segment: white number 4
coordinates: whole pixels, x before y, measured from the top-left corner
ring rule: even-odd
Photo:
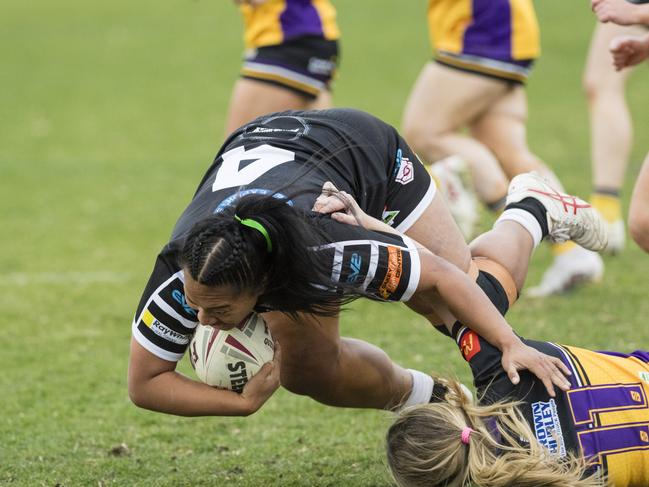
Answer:
[[[294,152],[265,144],[246,151],[244,147],[238,147],[224,153],[221,157],[223,162],[216,174],[212,189],[214,191],[232,187],[246,185],[254,181],[273,168],[282,164],[294,161],[295,157]],[[251,161],[244,167],[240,170],[240,165],[241,161]]]

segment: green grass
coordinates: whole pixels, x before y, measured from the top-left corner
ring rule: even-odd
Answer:
[[[131,317],[155,257],[203,171],[220,145],[227,100],[241,60],[240,21],[230,2],[193,1],[88,3],[75,0],[22,2],[4,1],[0,23],[0,208],[3,233],[0,256],[0,331],[4,342],[0,358],[0,485],[244,485],[390,486],[382,455],[382,437],[389,419],[386,413],[329,408],[280,390],[260,412],[247,419],[171,417],[139,410],[128,401],[125,381]],[[556,170],[571,190],[586,193],[590,190],[587,113],[579,81],[593,21],[586,4],[547,0],[539,4],[545,49],[529,87],[531,146]],[[398,126],[406,96],[418,72],[430,55],[424,15],[425,2],[337,2],[344,36],[341,74],[334,89],[337,105],[363,108]],[[605,283],[563,297],[537,301],[522,298],[509,319],[523,335],[592,347],[625,350],[649,346],[647,286],[649,258],[631,244],[622,256],[608,259]],[[404,366],[455,373],[467,381],[467,370],[450,341],[436,335],[420,318],[401,307],[357,302],[344,317],[343,333],[379,344]],[[630,81],[628,93],[638,133],[626,185],[629,190],[648,145],[642,136],[649,126],[642,110],[649,102],[649,92],[642,85],[645,67]],[[545,247],[536,254],[529,281],[536,282],[551,258]],[[123,442],[129,449],[123,454],[110,452]]]

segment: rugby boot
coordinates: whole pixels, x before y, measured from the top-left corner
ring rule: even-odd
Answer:
[[[533,172],[518,175],[511,180],[508,191],[507,204],[519,202],[526,198],[532,198],[540,202],[546,209],[549,237],[552,241],[561,243],[570,240],[589,250],[598,251],[602,250],[606,247],[608,239],[607,229],[599,213],[589,204],[578,197],[561,193],[552,188],[544,178]]]

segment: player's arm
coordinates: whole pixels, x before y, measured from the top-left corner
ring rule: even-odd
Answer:
[[[649,25],[649,4],[636,4],[623,0],[591,0],[591,6],[593,11],[601,22],[613,22],[620,25],[632,25],[636,24]]]
[[[432,290],[436,292],[456,319],[474,331],[502,352],[502,364],[511,381],[516,384],[521,380],[517,371],[527,369],[542,380],[549,394],[555,397],[553,384],[567,391],[571,385],[564,376],[571,374],[559,359],[544,354],[524,344],[486,295],[469,276],[454,265],[422,248],[419,253],[421,264],[421,276],[417,290],[421,294],[417,299],[428,296]]]
[[[279,365],[280,353],[277,347],[273,361],[266,364],[248,382],[240,394],[229,390],[218,389],[188,378],[176,371],[176,363],[159,358],[140,345],[135,338],[132,338],[128,371],[128,389],[130,398],[137,406],[155,411],[184,416],[246,416],[254,413],[263,405],[279,386]]]

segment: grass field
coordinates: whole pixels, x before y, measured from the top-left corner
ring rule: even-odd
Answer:
[[[83,2],[76,0],[54,2],[6,0],[0,16],[0,204],[2,233],[0,259],[0,328],[3,341],[0,362],[0,485],[21,486],[240,485],[390,486],[382,457],[382,438],[390,417],[384,412],[333,409],[280,390],[259,413],[247,419],[169,417],[135,408],[126,393],[126,371],[131,317],[158,251],[220,143],[228,97],[241,61],[240,20],[231,2],[198,0]],[[538,1],[544,51],[530,83],[530,144],[556,170],[569,189],[586,195],[590,189],[588,121],[579,81],[593,20],[585,2]],[[344,38],[341,73],[335,88],[336,105],[363,108],[398,126],[408,90],[429,54],[423,0],[355,2],[337,1]],[[538,301],[522,298],[510,316],[510,322],[524,335],[597,348],[624,350],[649,347],[649,258],[632,243],[620,257],[608,259],[605,283],[561,297]],[[455,373],[467,381],[467,369],[450,341],[434,333],[420,318],[399,306],[357,303],[344,316],[343,333],[378,344],[405,366]],[[627,196],[644,154],[649,148],[649,119],[642,108],[649,105],[645,66],[630,81],[628,92],[637,134],[626,185]],[[529,281],[536,282],[550,259],[548,249],[540,248],[535,257]]]

